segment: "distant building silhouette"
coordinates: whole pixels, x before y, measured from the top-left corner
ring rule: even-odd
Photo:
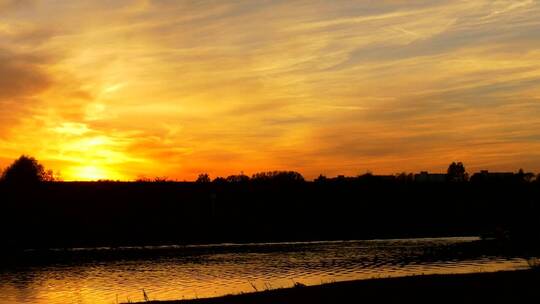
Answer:
[[[472,175],[471,180],[476,182],[479,181],[488,181],[492,182],[499,181],[507,181],[515,179],[515,173],[511,172],[490,172],[487,170],[480,170],[482,171],[476,173]]]

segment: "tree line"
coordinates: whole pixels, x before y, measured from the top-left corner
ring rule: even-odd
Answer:
[[[59,173],[55,173],[51,170],[46,168],[37,160],[33,156],[22,155],[4,170],[0,173],[0,181],[12,185],[34,185],[41,182],[57,182],[62,181]],[[295,171],[270,171],[254,173],[251,177],[243,173],[236,175],[230,175],[226,177],[219,176],[212,179],[208,173],[203,173],[199,174],[195,182],[199,184],[214,183],[218,184],[231,183],[265,182],[282,183],[301,183],[306,181],[302,174]],[[361,175],[350,177],[341,175],[336,177],[329,178],[321,174],[312,181],[319,183],[348,180],[349,181],[356,180],[369,182],[380,181],[415,182],[415,174],[404,172],[392,175],[375,175],[369,172]],[[470,176],[462,162],[452,162],[448,167],[444,180],[448,182],[487,181],[486,174],[477,173]],[[532,172],[525,172],[522,168],[516,173],[506,178],[514,181],[527,182],[540,182],[540,174],[537,175]],[[157,177],[153,179],[147,178],[139,178],[135,182],[174,182],[166,177]],[[109,180],[100,180],[103,182],[112,182]]]
[[[369,173],[354,177],[320,177],[313,181],[307,181],[297,172],[277,171],[258,173],[249,177],[243,174],[213,180],[207,175],[200,175],[198,182],[141,181],[137,182],[58,182],[34,158],[23,156],[3,171],[0,187],[0,210],[3,216],[0,226],[1,248],[65,247],[142,244],[240,242],[385,238],[472,235],[510,235],[511,239],[540,240],[540,184],[523,171],[511,175],[511,179],[505,179],[494,182],[476,182],[473,176],[469,177],[463,164],[453,162],[444,175],[445,182],[415,182],[410,175],[377,176]]]

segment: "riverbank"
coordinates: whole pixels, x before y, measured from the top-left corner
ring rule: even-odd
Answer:
[[[529,303],[537,303],[540,298],[540,271],[534,270],[519,270],[488,273],[458,274],[452,275],[428,275],[381,279],[362,280],[332,283],[323,285],[288,288],[237,295],[230,295],[216,298],[170,301],[152,301],[144,303],[175,304],[322,304],[334,303],[339,304],[367,302],[390,303]]]

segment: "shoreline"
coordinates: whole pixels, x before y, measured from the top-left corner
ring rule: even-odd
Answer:
[[[342,304],[368,301],[382,303],[497,303],[522,303],[540,299],[540,271],[530,269],[521,270],[462,274],[439,274],[349,281],[330,283],[320,285],[291,287],[272,290],[208,298],[181,300],[157,300],[137,303],[172,304],[300,304],[307,303],[312,304],[333,303]]]

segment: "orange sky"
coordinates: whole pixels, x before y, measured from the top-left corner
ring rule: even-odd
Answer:
[[[31,154],[68,180],[109,179],[133,179],[139,176],[165,176],[176,179],[193,179],[202,171],[214,176],[282,169],[296,170],[311,178],[321,173],[354,175],[370,170],[376,173],[428,170],[443,171],[452,160],[462,160],[470,171],[481,169],[540,171],[540,3],[536,1],[476,1],[291,1],[287,0],[235,1],[157,1],[144,0],[92,1],[0,0],[0,167],[4,167],[21,154]]]

